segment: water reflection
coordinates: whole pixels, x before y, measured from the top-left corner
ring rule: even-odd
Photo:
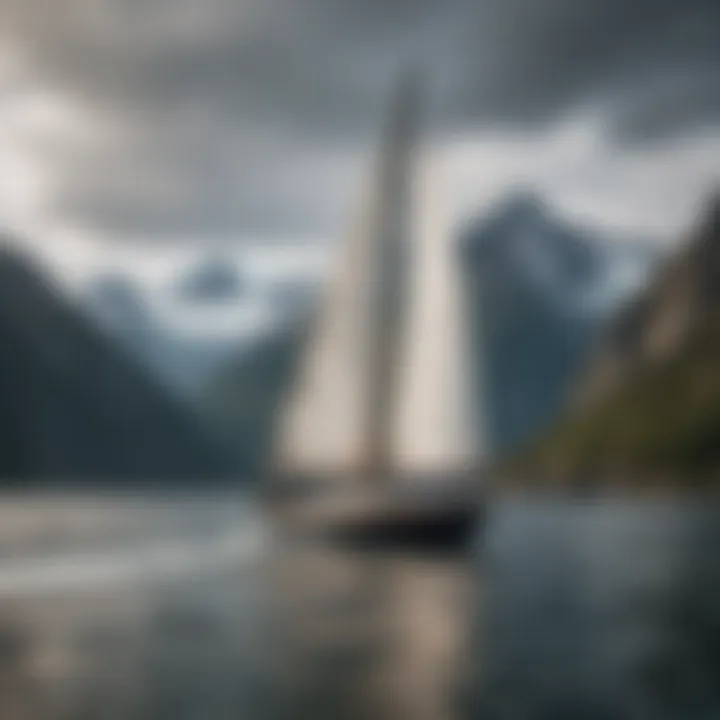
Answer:
[[[71,523],[61,534],[68,545],[54,547],[54,560],[30,538],[19,540],[0,562],[0,719],[5,720],[291,720],[309,718],[460,720],[475,718],[554,718],[703,719],[720,714],[720,569],[718,512],[710,506],[550,505],[510,503],[494,508],[482,551],[462,557],[350,552],[288,537],[249,548],[237,531],[250,515],[228,512],[228,502],[218,501],[197,508],[168,506],[141,514],[122,506],[103,510],[112,518],[113,536],[100,539]],[[69,562],[93,550],[81,573]]]
[[[567,505],[533,503],[505,506],[489,538],[485,561],[485,576],[488,592],[483,652],[487,660],[487,670],[476,712],[485,718],[704,718],[720,716],[720,558],[715,551],[720,539],[720,515],[715,507],[697,504],[631,505],[618,503]]]
[[[289,681],[289,705],[302,712],[297,717],[453,719],[464,668],[468,666],[467,630],[477,613],[477,589],[473,557],[433,557],[393,553],[357,553],[302,543],[291,550],[284,547],[277,548],[278,627],[282,629],[286,663],[283,674]]]

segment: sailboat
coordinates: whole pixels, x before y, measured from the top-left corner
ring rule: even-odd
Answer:
[[[405,80],[395,95],[371,182],[313,326],[277,430],[274,469],[275,506],[298,524],[333,535],[387,541],[400,538],[414,541],[463,540],[472,534],[482,513],[477,418],[473,411],[463,296],[458,265],[443,217],[436,181],[440,175],[436,157],[418,147],[420,90],[415,80]]]

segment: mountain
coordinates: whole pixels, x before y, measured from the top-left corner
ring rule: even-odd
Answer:
[[[219,266],[204,259],[186,269],[179,279],[165,287],[149,289],[121,270],[108,271],[93,278],[85,285],[81,293],[82,303],[107,332],[161,384],[174,395],[195,404],[212,377],[228,363],[251,349],[257,341],[263,342],[263,325],[288,325],[311,311],[320,284],[317,277],[291,276],[272,281],[254,277],[244,278],[241,289],[235,285],[236,265],[229,265],[227,274],[219,283]],[[219,318],[221,322],[217,332],[210,331]]]
[[[720,276],[720,202],[718,198],[683,248],[666,263],[650,286],[623,309],[611,323],[596,354],[578,385],[568,416],[556,428],[507,468],[512,474],[546,477],[572,484],[590,481],[685,485],[717,481],[720,476]]]
[[[92,279],[82,294],[82,302],[93,317],[109,335],[121,345],[126,352],[153,372],[165,338],[151,314],[147,301],[140,290],[130,278],[109,272]]]
[[[462,233],[461,248],[468,303],[471,309],[478,404],[485,414],[486,443],[492,456],[503,456],[517,449],[554,422],[605,321],[614,308],[643,282],[645,274],[656,258],[650,245],[637,241],[610,241],[563,221],[533,192],[521,191],[505,199],[487,216],[470,226]]]
[[[197,480],[227,474],[231,466],[218,446],[210,440],[199,420],[185,407],[171,399],[159,385],[149,379],[141,367],[109,339],[53,286],[52,282],[19,253],[6,248],[0,252],[0,397],[0,475],[9,481],[51,480],[124,482],[128,480]]]
[[[144,367],[149,374],[172,394],[186,401],[193,401],[203,384],[223,363],[240,351],[244,343],[236,337],[224,335],[195,337],[175,331],[154,314],[149,299],[130,277],[115,273],[108,273],[97,277],[87,284],[82,294],[83,303],[92,315],[124,350]],[[195,306],[188,298],[184,298],[187,305]]]
[[[227,445],[234,448],[236,468],[249,476],[260,477],[268,471],[275,424],[296,365],[309,320],[309,313],[302,317],[294,317],[271,329],[251,347],[223,367],[210,381],[201,396],[201,411],[208,424]]]
[[[590,368],[579,385],[574,397],[575,405],[580,407],[591,405],[623,383],[631,376],[649,365],[673,354],[703,321],[720,309],[720,238],[717,233],[720,220],[720,197],[712,202],[702,222],[680,253],[664,266],[651,286],[619,313],[608,330]]]

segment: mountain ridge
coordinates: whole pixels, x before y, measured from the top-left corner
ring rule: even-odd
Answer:
[[[720,344],[720,203],[717,194],[681,248],[668,260],[646,290],[635,297],[610,323],[596,355],[581,378],[565,417],[555,427],[499,471],[509,478],[534,478],[534,484],[579,487],[623,484],[631,486],[696,487],[716,484],[720,476]]]
[[[4,399],[0,412],[0,424],[6,442],[0,443],[0,474],[9,481],[25,483],[29,481],[88,481],[163,480],[227,475],[230,471],[220,446],[207,434],[195,414],[168,396],[121,347],[103,334],[80,308],[74,306],[47,277],[21,251],[4,246],[0,253],[0,390]]]
[[[470,312],[477,403],[485,406],[491,456],[500,457],[516,451],[558,418],[574,383],[614,306],[642,283],[644,270],[657,260],[651,246],[604,242],[599,235],[567,221],[534,192],[526,188],[503,199],[490,213],[468,225],[459,239],[467,306]],[[638,269],[627,271],[628,262],[634,263]],[[624,284],[615,278],[625,275]]]

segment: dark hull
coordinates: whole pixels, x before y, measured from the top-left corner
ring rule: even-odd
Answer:
[[[367,496],[352,497],[328,509],[321,507],[331,491],[287,496],[270,504],[276,515],[284,525],[300,530],[305,534],[323,538],[328,541],[356,547],[386,549],[392,548],[452,550],[470,547],[479,538],[485,523],[485,506],[476,487],[466,486],[458,490],[457,484],[453,490],[433,493],[406,491],[399,493],[368,490]]]
[[[484,511],[480,508],[467,508],[450,510],[439,508],[433,512],[425,512],[421,514],[397,512],[393,513],[382,513],[375,517],[370,516],[357,520],[343,522],[329,523],[316,529],[326,538],[354,547],[385,549],[395,548],[444,551],[467,548],[477,539],[484,523]]]

